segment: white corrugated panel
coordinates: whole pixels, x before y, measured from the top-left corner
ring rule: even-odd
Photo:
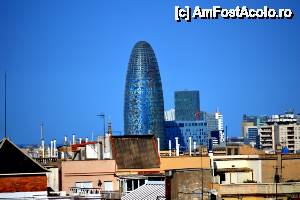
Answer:
[[[129,193],[122,197],[121,200],[157,200],[159,196],[160,197],[165,197],[165,183],[162,181],[148,181],[147,183],[143,185]]]

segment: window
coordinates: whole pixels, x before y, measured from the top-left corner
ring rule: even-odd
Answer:
[[[132,191],[133,190],[132,185],[132,180],[128,180],[126,181],[127,183],[127,191]]]
[[[238,149],[236,147],[234,150],[234,155],[238,155]]]
[[[143,179],[141,179],[140,182],[140,186],[145,184],[145,180]]]
[[[77,182],[75,183],[75,187],[84,188],[93,188],[93,185],[91,181],[85,181],[81,182]]]
[[[134,184],[134,189],[136,189],[140,186],[138,184],[139,180],[133,180]]]
[[[104,181],[104,191],[112,191],[113,189],[113,185],[112,181]]]

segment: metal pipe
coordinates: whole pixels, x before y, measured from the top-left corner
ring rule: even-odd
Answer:
[[[73,145],[76,144],[75,135],[74,133],[72,136],[72,143]]]
[[[193,138],[189,137],[189,154],[191,157],[192,151],[192,143],[191,139]]]
[[[172,154],[171,149],[172,151],[171,146],[171,140],[169,140],[169,156],[173,155]]]
[[[178,137],[175,137],[175,141],[176,147],[175,146],[176,150],[176,156],[179,156],[179,150]]]
[[[56,139],[54,139],[53,142],[53,157],[56,157]]]
[[[158,136],[157,141],[158,154],[160,157],[160,138]]]

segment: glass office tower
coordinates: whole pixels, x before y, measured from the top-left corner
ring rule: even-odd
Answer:
[[[200,104],[199,91],[176,91],[175,94],[175,120],[178,121],[191,121],[200,120]]]
[[[164,145],[164,106],[162,86],[159,69],[155,54],[150,44],[144,41],[139,41],[134,46],[131,53],[127,71],[125,91],[124,112],[124,129],[125,135],[136,135],[153,134],[160,138],[162,148]]]

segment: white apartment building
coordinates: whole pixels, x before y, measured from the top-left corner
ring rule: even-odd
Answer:
[[[271,125],[261,126],[259,130],[260,142],[261,149],[266,150],[276,150],[276,146],[279,145],[283,148],[288,148],[290,154],[291,153],[295,153],[300,151],[300,125],[295,123],[291,124],[279,124],[275,123]]]
[[[209,134],[212,131],[219,131],[219,136],[220,144],[224,144],[225,142],[224,126],[223,123],[223,115],[218,111],[214,113],[210,113],[206,112],[204,114],[204,119],[207,123],[207,130]]]
[[[224,143],[225,141],[224,129],[223,122],[223,115],[219,112],[218,111],[215,113],[215,117],[217,121],[217,125],[218,127],[220,139],[220,143]]]

